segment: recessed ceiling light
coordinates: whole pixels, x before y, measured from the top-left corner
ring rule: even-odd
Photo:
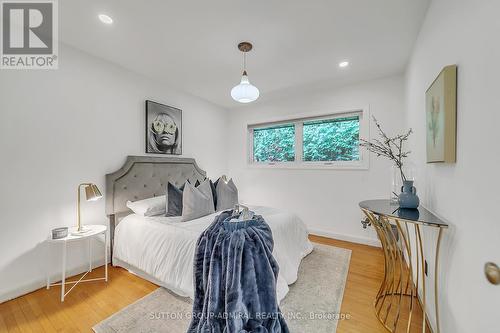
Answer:
[[[105,14],[99,14],[98,17],[100,20],[102,22],[109,25],[113,23],[113,19],[109,16]]]
[[[349,62],[347,61],[343,61],[339,63],[339,67],[341,68],[345,68],[349,66]]]

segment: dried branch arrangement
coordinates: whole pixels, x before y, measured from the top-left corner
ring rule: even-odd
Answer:
[[[382,156],[387,158],[394,162],[399,169],[402,181],[406,181],[406,177],[403,171],[403,166],[404,158],[408,157],[411,151],[404,151],[403,145],[408,139],[413,132],[411,128],[405,133],[390,137],[384,132],[381,126],[375,117],[372,117],[377,127],[379,133],[380,139],[375,139],[371,142],[360,138],[360,146],[375,154],[379,157]]]

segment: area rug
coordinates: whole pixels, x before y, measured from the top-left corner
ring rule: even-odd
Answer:
[[[300,266],[298,280],[290,286],[290,290],[285,299],[281,302],[280,306],[291,332],[304,333],[312,332],[319,333],[336,333],[337,322],[343,317],[340,313],[341,304],[348,272],[351,250],[315,244],[314,251],[303,260]],[[192,302],[189,298],[180,297],[163,288],[158,288],[157,290],[130,305],[93,327],[95,333],[123,333],[127,332],[142,333],[164,332],[173,333],[185,333],[190,322]]]

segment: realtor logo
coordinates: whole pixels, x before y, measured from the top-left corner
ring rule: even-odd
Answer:
[[[1,57],[0,68],[5,69],[58,69],[57,10],[57,0],[21,1],[3,0],[1,3],[1,12],[0,16],[2,20],[1,27]]]

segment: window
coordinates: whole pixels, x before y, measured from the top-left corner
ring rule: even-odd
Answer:
[[[276,166],[306,168],[310,167],[331,168],[339,167],[344,168],[367,168],[367,162],[363,158],[363,152],[359,147],[360,137],[366,137],[363,133],[367,131],[366,117],[363,110],[352,112],[305,118],[292,119],[269,123],[248,125],[249,150],[248,163],[259,166]]]
[[[359,161],[359,116],[354,117],[303,122],[303,161]]]
[[[257,162],[289,162],[295,160],[295,126],[292,124],[286,124],[280,126],[254,129],[253,134],[253,159]]]

